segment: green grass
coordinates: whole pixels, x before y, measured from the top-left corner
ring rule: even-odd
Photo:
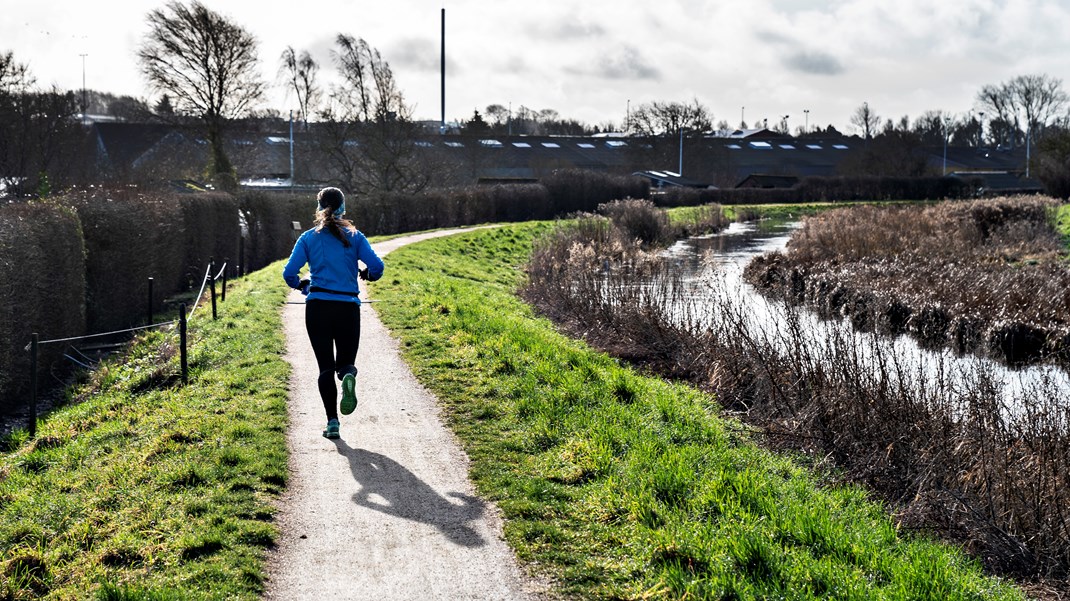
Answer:
[[[833,485],[787,458],[767,452],[750,441],[744,426],[718,416],[716,400],[693,389],[645,376],[561,334],[514,295],[533,236],[548,229],[548,224],[524,224],[425,242],[391,253],[385,278],[371,287],[377,310],[402,341],[404,352],[419,379],[442,399],[448,420],[472,459],[471,474],[481,493],[498,504],[506,517],[505,534],[521,558],[552,577],[561,592],[579,599],[757,599],[761,598],[926,599],[1014,599],[1023,597],[1009,585],[982,575],[977,565],[957,549],[899,532],[885,509],[856,487]]]
[[[279,307],[286,294],[276,265],[229,285],[227,301],[219,304],[220,319],[212,322],[210,308],[200,307],[190,325],[190,384],[180,385],[176,334],[149,333],[134,344],[128,355],[105,364],[71,394],[79,399],[40,420],[37,438],[29,441],[24,432],[13,435],[9,451],[0,457],[0,599],[257,599],[264,579],[264,551],[276,539],[273,502],[286,483],[287,455],[285,437],[288,366],[281,357],[284,347]]]
[[[1064,202],[1057,207],[1054,216],[1054,222],[1057,230],[1063,237],[1069,249],[1070,247],[1070,203]]]

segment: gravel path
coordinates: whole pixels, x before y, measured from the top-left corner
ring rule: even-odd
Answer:
[[[469,464],[455,437],[442,423],[435,398],[419,384],[400,357],[397,344],[368,303],[361,308],[361,340],[358,356],[357,411],[341,418],[341,440],[329,441],[320,435],[326,421],[316,387],[316,363],[304,329],[304,306],[290,303],[284,309],[288,361],[293,365],[289,404],[290,476],[277,519],[282,534],[277,547],[270,553],[266,599],[471,600],[540,599],[544,588],[523,575],[503,538],[497,508],[477,497],[467,476]],[[405,244],[462,230],[450,230],[404,237],[373,245],[380,257]],[[289,300],[299,303],[304,299],[294,291]]]

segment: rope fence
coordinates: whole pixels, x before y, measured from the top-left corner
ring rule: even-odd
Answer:
[[[187,316],[185,303],[180,303],[178,310],[178,319],[154,323],[153,306],[153,278],[148,278],[148,324],[124,329],[76,336],[40,340],[37,332],[32,333],[30,341],[23,350],[30,352],[30,363],[31,393],[28,426],[30,439],[35,437],[38,414],[38,365],[39,347],[48,344],[65,343],[124,334],[177,324],[180,341],[180,366],[183,385],[188,383],[188,368],[187,337],[188,323],[192,318],[205,293],[206,287],[210,289],[213,321],[218,318],[216,299],[216,281],[221,279],[222,285],[221,300],[225,302],[227,278],[226,270],[229,261],[225,259],[220,269],[215,274],[215,261],[212,257],[205,271],[199,291],[192,301],[192,307]],[[69,344],[69,348],[82,357],[85,361],[80,360],[65,351],[62,356],[85,369],[92,369],[87,363],[93,361],[74,346]]]

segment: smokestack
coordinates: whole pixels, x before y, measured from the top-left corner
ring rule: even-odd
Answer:
[[[446,129],[445,122],[446,102],[445,98],[446,90],[446,64],[445,41],[445,8],[441,8],[441,116],[440,133],[445,133]]]

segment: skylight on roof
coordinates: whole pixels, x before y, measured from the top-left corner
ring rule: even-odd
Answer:
[[[771,149],[772,145],[767,142],[759,141],[753,141],[748,143],[752,148],[761,149]]]
[[[808,144],[805,146],[809,149],[817,150],[821,150],[823,149],[821,145],[815,144]]]
[[[841,144],[833,144],[833,148],[841,150],[845,150],[848,149],[848,146]]]
[[[501,147],[504,145],[500,141],[492,139],[481,139],[480,142],[481,145],[491,147]]]
[[[464,144],[460,142],[452,141],[446,141],[445,143],[448,147],[457,148],[463,148]]]
[[[556,143],[552,142],[542,142],[542,146],[546,148],[560,148],[560,145]]]
[[[274,136],[270,136],[266,139],[269,144],[284,144],[289,143],[289,138],[283,137]]]
[[[596,147],[592,144],[588,143],[578,143],[577,146],[581,148],[589,149],[593,149]]]
[[[742,148],[740,145],[736,144],[726,144],[725,146],[730,149],[737,150],[738,150]]]
[[[531,148],[530,144],[526,142],[513,142],[513,146],[514,146],[518,148]]]
[[[794,145],[790,144],[779,144],[780,149],[791,150],[795,150],[796,148]]]
[[[606,146],[613,148],[625,147],[627,144],[625,141],[611,140],[605,142]]]
[[[415,145],[419,147],[433,147],[433,144],[431,142],[424,140],[419,140],[415,142]]]

